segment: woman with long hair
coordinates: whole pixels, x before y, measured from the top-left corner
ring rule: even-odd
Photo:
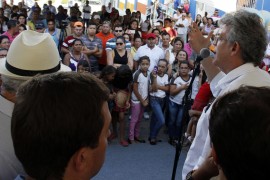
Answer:
[[[171,50],[167,50],[165,54],[165,59],[167,60],[170,65],[174,62],[176,55],[180,50],[184,48],[184,44],[183,40],[179,37],[175,37],[177,38],[173,39],[172,44],[173,48]]]
[[[176,73],[178,72],[180,63],[184,61],[187,62],[188,62],[188,55],[186,51],[182,49],[182,50],[179,51],[176,55],[174,62],[172,63],[171,74],[172,76]]]

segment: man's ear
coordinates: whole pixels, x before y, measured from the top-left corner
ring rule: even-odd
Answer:
[[[79,149],[74,155],[72,158],[73,166],[76,169],[74,170],[81,172],[79,171],[84,171],[87,166],[89,168],[88,162],[89,164],[89,158],[91,155],[92,154],[88,151],[91,151],[91,149],[89,148],[82,147],[84,148]]]
[[[214,146],[212,144],[211,154],[213,158],[216,165],[218,165],[219,164],[218,159]]]
[[[240,44],[238,42],[234,42],[232,48],[231,47],[232,51],[232,55],[236,55],[236,54],[240,53]]]

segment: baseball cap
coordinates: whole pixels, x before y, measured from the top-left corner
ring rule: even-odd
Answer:
[[[79,21],[78,21],[74,23],[74,27],[78,26],[81,27],[83,26],[83,23]]]
[[[146,35],[146,39],[153,38],[154,38],[155,40],[156,36],[154,33],[150,33]]]

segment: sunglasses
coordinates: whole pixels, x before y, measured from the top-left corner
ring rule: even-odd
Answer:
[[[116,45],[123,45],[123,43],[116,43]]]
[[[122,32],[124,30],[115,30],[115,32]]]

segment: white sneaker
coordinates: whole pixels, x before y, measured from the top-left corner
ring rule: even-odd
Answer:
[[[144,119],[149,119],[150,117],[148,113],[146,112],[145,111],[143,117],[144,115]]]

